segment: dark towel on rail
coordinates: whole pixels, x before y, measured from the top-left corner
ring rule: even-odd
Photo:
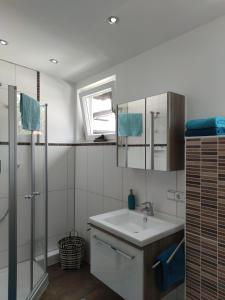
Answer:
[[[161,261],[160,262],[160,264],[155,268],[156,283],[160,291],[163,292],[168,290],[173,287],[173,286],[181,283],[184,282],[185,274],[185,266],[184,249],[184,245],[181,246],[178,250],[173,258],[170,262],[171,263],[167,264],[168,259],[176,248],[178,246],[174,244],[168,248],[159,255],[156,257],[155,262]]]

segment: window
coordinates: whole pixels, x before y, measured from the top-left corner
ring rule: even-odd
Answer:
[[[116,126],[116,119],[115,114],[113,111],[112,98],[113,100],[113,86],[114,86],[113,82],[108,82],[110,83],[103,84],[95,88],[90,89],[84,92],[79,94],[81,105],[86,134],[86,138],[90,139],[102,134],[106,135],[110,135],[115,134]]]

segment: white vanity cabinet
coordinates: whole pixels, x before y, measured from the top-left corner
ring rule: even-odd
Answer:
[[[91,273],[126,300],[140,300],[144,299],[144,265],[143,261],[144,257],[144,251],[136,248],[106,233],[95,228],[92,228],[91,233]]]
[[[155,258],[163,251],[173,244],[178,244],[184,238],[184,222],[175,218],[167,216],[149,217],[143,217],[142,213],[128,210],[127,208],[115,211],[88,218],[91,229],[91,250],[90,257],[91,273],[118,294],[125,300],[156,300],[163,299],[172,290],[176,288],[176,286],[165,292],[161,292],[156,285],[155,276],[155,272],[152,267],[155,263]]]

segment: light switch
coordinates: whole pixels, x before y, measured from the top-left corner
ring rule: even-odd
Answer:
[[[169,200],[173,200],[174,202],[175,198],[175,195],[176,191],[174,190],[168,190],[167,193],[167,199]]]

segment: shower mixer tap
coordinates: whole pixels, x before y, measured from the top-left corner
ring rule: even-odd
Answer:
[[[25,195],[24,198],[27,199],[31,199],[36,196],[41,194],[39,193],[41,192],[34,192],[31,194]]]

